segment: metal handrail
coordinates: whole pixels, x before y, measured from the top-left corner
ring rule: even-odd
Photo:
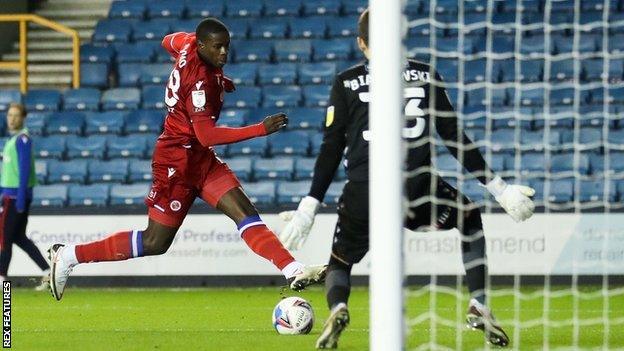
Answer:
[[[27,67],[28,63],[27,32],[27,22],[33,22],[61,33],[66,34],[72,38],[73,42],[72,50],[73,56],[73,67],[72,86],[77,89],[80,85],[80,38],[77,31],[66,26],[34,14],[10,14],[8,15],[0,15],[0,22],[19,22],[20,42],[20,57],[19,61],[0,61],[0,68],[16,69],[20,69],[20,89],[22,93],[26,93],[28,89],[28,74]]]

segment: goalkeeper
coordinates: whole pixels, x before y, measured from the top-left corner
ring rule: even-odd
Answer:
[[[499,346],[508,346],[509,339],[486,305],[485,285],[487,273],[486,252],[481,215],[478,207],[431,171],[430,139],[434,137],[430,124],[445,142],[448,149],[489,191],[509,215],[516,221],[524,221],[532,215],[535,206],[530,198],[534,193],[533,189],[517,185],[510,185],[497,176],[488,182],[485,175],[490,171],[479,151],[463,132],[458,132],[457,118],[441,83],[441,78],[426,64],[409,59],[404,72],[406,104],[405,108],[406,122],[402,137],[415,146],[408,149],[406,169],[408,175],[405,186],[405,193],[410,206],[404,227],[414,230],[432,229],[441,230],[457,228],[461,234],[463,260],[471,298],[466,319],[470,327],[483,330],[488,341]],[[307,237],[317,212],[346,149],[346,161],[347,181],[338,205],[338,216],[326,280],[326,296],[331,313],[316,344],[317,348],[334,348],[342,331],[349,322],[347,303],[350,292],[350,277],[352,265],[359,262],[369,249],[368,141],[371,137],[368,131],[368,112],[369,86],[368,63],[363,63],[352,67],[338,74],[333,85],[325,122],[323,142],[316,163],[310,192],[300,203],[297,210],[279,214],[288,222],[280,234],[281,241],[290,249],[300,249]],[[358,45],[368,60],[368,9],[358,20]],[[436,205],[428,201],[429,196],[440,200]]]

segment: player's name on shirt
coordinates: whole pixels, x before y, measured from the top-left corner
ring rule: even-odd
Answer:
[[[430,73],[426,71],[422,71],[413,69],[404,70],[403,77],[406,82],[418,81],[430,83]],[[358,90],[361,87],[370,85],[370,74],[360,75],[355,78],[356,79],[344,80],[343,83],[345,88],[349,88],[354,91]]]

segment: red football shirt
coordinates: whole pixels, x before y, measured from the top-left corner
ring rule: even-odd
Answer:
[[[166,36],[163,40],[162,45],[176,60],[165,90],[165,101],[168,111],[164,126],[163,138],[172,139],[177,139],[184,143],[188,143],[196,137],[192,124],[209,118],[213,123],[217,121],[223,104],[225,90],[231,91],[235,88],[229,79],[224,78],[222,69],[205,64],[198,55],[196,42],[194,33],[177,32]]]

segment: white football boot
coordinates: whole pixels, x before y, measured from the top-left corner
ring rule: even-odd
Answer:
[[[62,255],[65,245],[61,244],[54,244],[48,249],[48,253],[51,264],[50,277],[50,290],[57,301],[60,301],[63,295],[67,281],[73,269],[74,265],[69,263],[64,260]]]
[[[331,313],[324,325],[321,334],[317,340],[316,345],[316,349],[332,349],[337,348],[338,342],[341,332],[346,328],[350,320],[349,313],[346,305],[342,303]]]
[[[315,284],[324,282],[325,280],[327,265],[311,265],[309,266],[304,266],[297,271],[294,276],[288,279],[288,283],[290,288],[295,291],[299,291],[304,290],[307,286]]]
[[[480,303],[475,299],[470,299],[468,312],[466,317],[467,327],[475,330],[479,330],[483,331],[488,342],[499,347],[507,347],[510,341],[506,333],[498,323],[488,307]]]

